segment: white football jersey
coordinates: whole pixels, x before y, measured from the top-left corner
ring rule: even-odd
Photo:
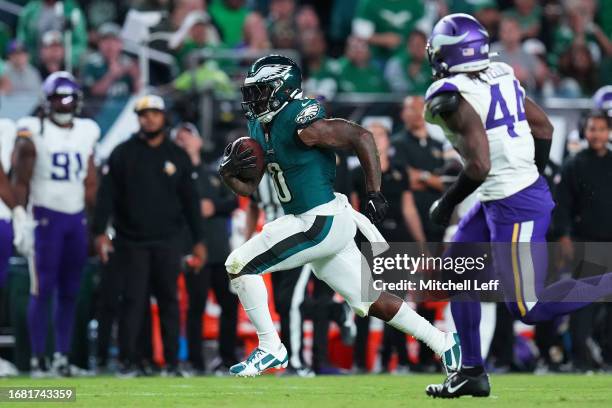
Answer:
[[[16,128],[14,122],[9,119],[0,119],[0,160],[4,171],[8,176],[11,166],[11,160],[16,134]],[[11,210],[0,198],[0,219],[8,220],[11,219]]]
[[[30,188],[30,204],[69,214],[77,213],[83,210],[85,206],[85,194],[84,183],[88,170],[88,161],[100,136],[100,127],[91,119],[75,118],[71,128],[63,128],[56,125],[50,120],[45,118],[41,126],[41,120],[36,117],[21,118],[17,123],[17,130],[19,134],[29,135],[36,148],[36,158]]]
[[[478,198],[482,201],[503,199],[527,187],[536,181],[539,176],[535,161],[535,149],[530,127],[526,119],[524,104],[525,92],[514,75],[513,69],[505,63],[494,62],[476,78],[465,74],[459,74],[436,81],[431,85],[426,94],[427,101],[437,94],[449,91],[458,91],[479,115],[487,134],[489,144],[491,168],[487,178],[478,190]],[[441,117],[432,117],[431,112],[425,112],[427,121],[441,126],[450,142],[456,144],[456,135],[446,127]]]

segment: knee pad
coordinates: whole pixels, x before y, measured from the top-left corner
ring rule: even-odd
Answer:
[[[233,275],[239,274],[244,266],[244,262],[240,261],[240,257],[237,253],[237,250],[234,250],[228,257],[226,260],[225,265],[226,270],[231,279]]]

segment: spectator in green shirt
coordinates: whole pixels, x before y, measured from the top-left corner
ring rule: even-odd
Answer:
[[[380,93],[389,91],[387,85],[380,71],[372,61],[370,49],[367,41],[357,37],[348,37],[345,56],[340,59],[339,64],[338,82],[339,92],[374,93]]]
[[[241,29],[244,25],[246,19],[250,12],[245,5],[245,0],[212,0],[208,10],[214,22],[219,29],[224,45],[231,48],[237,46],[243,39],[243,32]]]
[[[216,48],[217,44],[217,37],[215,28],[212,26],[209,15],[205,12],[193,12],[193,24],[189,30],[189,33],[181,44],[177,48],[174,53],[178,63],[182,71],[189,68],[189,57],[196,51],[208,48]]]
[[[115,23],[104,23],[98,31],[98,52],[91,54],[88,58],[82,71],[83,84],[86,92],[94,96],[116,98],[125,98],[132,94],[137,93],[140,85],[140,72],[137,64],[133,59],[122,53],[123,44],[120,35],[120,29]]]
[[[302,33],[300,39],[300,49],[303,61],[302,65],[304,74],[304,89],[307,94],[313,96],[323,96],[327,99],[331,101],[337,92],[338,86],[336,78],[339,73],[339,65],[337,61],[331,58],[326,55],[327,45],[325,37],[322,31],[318,30],[309,30]]]
[[[536,0],[514,0],[514,7],[511,8],[503,13],[504,15],[515,19],[519,23],[521,30],[521,36],[523,39],[528,38],[533,38],[538,37],[540,30],[540,22],[542,15],[542,10]]]
[[[44,33],[48,31],[55,30],[62,32],[66,32],[66,23],[69,23],[72,30],[72,56],[73,65],[78,66],[81,57],[87,46],[87,34],[85,18],[76,1],[72,0],[67,0],[63,1],[63,14],[58,15],[56,11],[57,0],[32,0],[24,7],[19,18],[17,28],[17,38],[24,43],[31,56],[36,57],[39,55],[39,44]]]
[[[585,1],[584,3],[580,2],[572,3],[567,7],[565,18],[565,22],[558,27],[554,34],[552,48],[549,54],[549,61],[550,65],[556,67],[560,64],[559,60],[560,56],[573,46],[574,43],[586,44],[595,62],[599,63],[603,57],[608,57],[612,56],[612,42],[597,24],[593,21],[594,17],[595,9],[591,2]]]
[[[355,17],[352,24],[352,35],[368,41],[373,48],[374,57],[385,60],[395,53],[415,26],[418,20],[422,18],[425,12],[423,0],[359,0]]]
[[[426,34],[419,30],[413,30],[406,43],[406,47],[389,60],[385,68],[384,75],[393,93],[406,93],[416,95],[424,95],[427,89],[432,82],[432,75],[431,68],[426,53],[425,47],[427,42],[427,38]]]

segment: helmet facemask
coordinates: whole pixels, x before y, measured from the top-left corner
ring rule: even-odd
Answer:
[[[55,122],[60,125],[67,125],[71,123],[74,118],[80,111],[80,95],[77,93],[72,93],[64,94],[59,92],[48,97],[46,105],[46,114]]]
[[[256,118],[263,123],[267,123],[271,121],[274,116],[287,104],[280,101],[277,94],[281,89],[283,82],[279,79],[266,82],[258,82],[245,85],[241,88],[243,99],[242,106],[248,117]],[[290,97],[293,95],[286,95]]]

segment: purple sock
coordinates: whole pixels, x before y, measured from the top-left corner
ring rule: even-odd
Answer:
[[[483,365],[483,361],[481,353],[480,334],[479,328],[481,317],[481,307],[479,302],[463,301],[451,301],[451,309],[456,328],[461,341],[462,361],[462,366],[474,367]]]

